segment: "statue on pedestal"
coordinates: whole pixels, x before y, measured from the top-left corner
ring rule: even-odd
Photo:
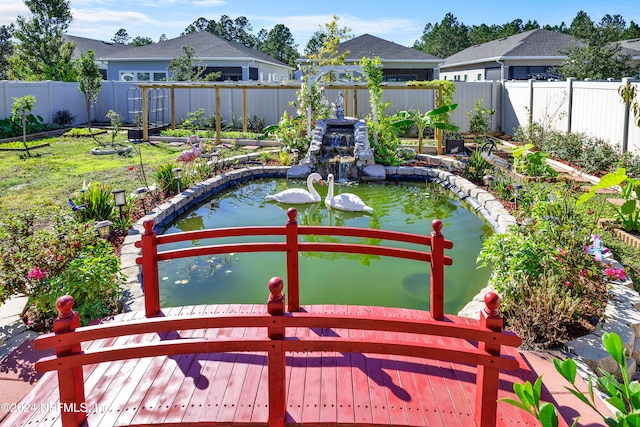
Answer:
[[[339,119],[344,119],[344,96],[342,92],[338,92],[338,98],[335,103],[335,110],[336,118]]]

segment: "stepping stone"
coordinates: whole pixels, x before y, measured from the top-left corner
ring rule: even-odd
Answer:
[[[618,206],[622,206],[626,201],[624,199],[618,198],[608,198],[605,200],[610,203]]]
[[[245,145],[241,147],[246,150],[256,150],[261,147],[254,145]]]
[[[185,144],[182,142],[169,142],[168,145],[174,147],[179,147]]]

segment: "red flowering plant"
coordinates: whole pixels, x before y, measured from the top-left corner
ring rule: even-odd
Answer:
[[[90,252],[99,244],[93,228],[78,221],[70,215],[65,215],[60,211],[55,211],[51,217],[51,213],[28,212],[8,215],[0,221],[0,303],[17,294],[23,294],[29,297],[28,310],[33,313],[41,313],[55,317],[55,299],[70,290],[60,283],[58,279],[69,272],[69,264],[80,258],[93,259]],[[76,282],[83,288],[90,288],[93,284],[85,280],[84,273],[78,272]],[[76,307],[84,300],[88,292],[77,290],[70,294],[76,299]],[[43,302],[51,306],[45,311],[36,307]],[[108,260],[102,258],[101,262],[108,264]],[[105,277],[112,279],[107,273]],[[35,318],[43,316],[36,314]]]
[[[598,319],[603,315],[608,293],[608,283],[602,262],[597,261],[584,247],[591,241],[598,219],[576,206],[576,200],[563,186],[544,184],[526,184],[528,193],[535,199],[526,209],[529,220],[503,234],[494,234],[485,241],[479,259],[480,265],[492,268],[491,284],[495,287],[502,299],[501,309],[509,328],[517,332],[530,347],[554,347],[568,340],[592,331]],[[541,185],[547,186],[545,192],[535,188]]]

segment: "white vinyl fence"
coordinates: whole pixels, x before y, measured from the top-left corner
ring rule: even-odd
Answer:
[[[625,83],[632,83],[640,94],[640,81],[628,79],[621,81],[576,81],[570,78],[566,81],[554,82],[525,81],[502,83],[502,107],[499,111],[502,132],[513,135],[514,130],[529,123],[529,119],[551,129],[563,132],[582,133],[602,139],[611,145],[621,149],[626,146],[626,150],[635,154],[640,154],[640,127],[634,125],[633,116],[625,114],[626,107],[617,91]]]
[[[481,99],[484,108],[497,110],[491,121],[491,130],[512,134],[520,126],[527,126],[530,119],[561,132],[579,132],[602,139],[615,146],[622,148],[625,143],[628,151],[640,154],[640,128],[634,125],[632,120],[626,120],[625,106],[617,92],[622,83],[631,82],[640,90],[640,80],[608,81],[576,81],[571,80],[556,82],[522,81],[492,82],[455,82],[456,88],[454,100],[459,105],[450,118],[463,132],[469,130],[468,112],[474,112],[477,99]],[[0,81],[0,119],[11,115],[12,99],[30,94],[36,96],[35,114],[42,116],[45,122],[51,123],[56,111],[67,110],[76,117],[75,125],[88,122],[84,97],[77,87],[77,83]],[[118,112],[126,123],[131,123],[135,112],[141,110],[140,90],[129,82],[103,81],[101,91],[91,113],[93,122],[107,122],[106,114],[110,109]],[[289,104],[296,99],[296,90],[287,88],[269,89],[251,88],[246,90],[247,119],[260,118],[266,125],[277,123],[285,110],[290,115],[296,115],[296,107]],[[175,117],[179,122],[191,112],[203,107],[206,117],[215,114],[215,90],[194,88],[174,90]],[[391,102],[387,114],[411,108],[425,112],[434,108],[434,90],[383,89],[383,99]],[[171,123],[170,91],[166,89],[149,89],[150,122]],[[224,121],[240,120],[243,115],[243,90],[222,88],[220,92],[221,117]],[[368,89],[359,89],[355,96],[353,90],[345,90],[346,114],[362,118],[370,112]],[[338,98],[339,88],[326,89],[324,96],[331,103]]]

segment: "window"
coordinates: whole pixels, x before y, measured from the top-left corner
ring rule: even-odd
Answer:
[[[464,76],[464,81],[467,81],[468,77],[468,76],[466,73]]]
[[[119,80],[122,81],[134,82],[135,81],[163,81],[167,80],[167,72],[160,72],[138,71],[121,71]]]
[[[481,81],[482,79],[482,75],[483,74],[479,73],[477,75],[477,81]]]

